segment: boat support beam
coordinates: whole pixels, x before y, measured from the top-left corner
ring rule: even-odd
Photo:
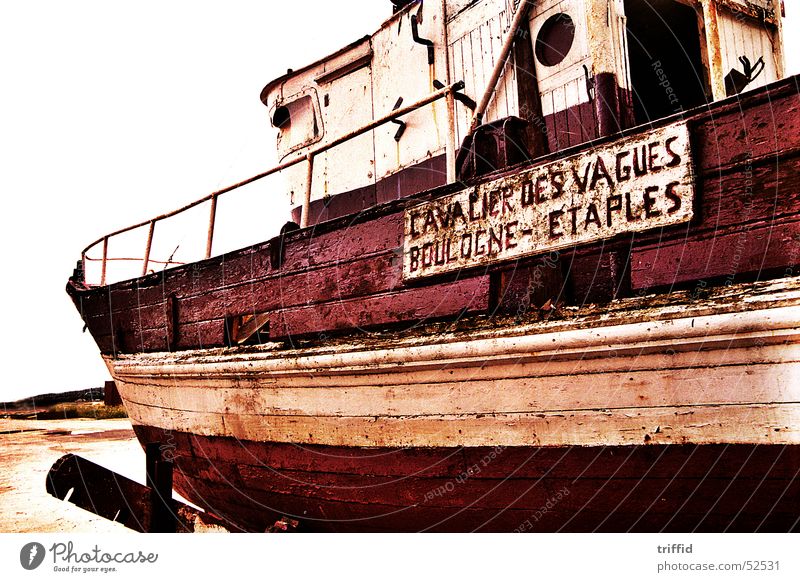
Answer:
[[[164,457],[162,448],[159,443],[148,443],[146,447],[147,487],[77,455],[67,454],[58,459],[47,473],[46,491],[56,498],[64,500],[99,516],[119,523],[135,531],[153,533],[193,533],[199,518],[203,524],[227,527],[222,521],[172,498],[172,461]]]

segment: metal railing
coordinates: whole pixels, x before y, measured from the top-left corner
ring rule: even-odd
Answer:
[[[102,242],[102,260],[100,286],[104,286],[106,282],[107,265],[109,260],[115,260],[108,257],[108,243],[111,238],[147,225],[148,230],[142,268],[142,276],[147,274],[150,263],[173,264],[181,264],[176,261],[157,261],[150,258],[156,223],[180,214],[208,201],[211,205],[207,234],[205,258],[210,258],[212,249],[217,209],[217,200],[221,195],[237,189],[303,162],[307,163],[307,174],[301,214],[301,229],[308,226],[312,187],[314,158],[324,152],[442,98],[447,98],[449,103],[453,98],[453,93],[464,88],[463,80],[444,87],[405,107],[399,108],[355,130],[317,147],[303,155],[277,165],[261,173],[210,194],[172,211],[110,233],[96,240],[83,249],[81,256],[84,273],[86,272],[86,260],[97,260],[87,256],[87,252]]]

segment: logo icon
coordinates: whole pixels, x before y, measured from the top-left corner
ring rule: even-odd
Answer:
[[[46,554],[44,546],[37,542],[30,542],[23,546],[20,552],[20,562],[23,568],[27,570],[33,570],[40,566],[44,559]]]

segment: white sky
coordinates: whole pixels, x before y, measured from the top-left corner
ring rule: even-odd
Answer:
[[[106,233],[161,213],[266,169],[274,162],[274,137],[258,95],[265,84],[290,68],[298,68],[374,31],[391,12],[390,0],[265,2],[247,1],[210,2],[196,1],[27,0],[3,3],[0,13],[0,184],[3,204],[0,242],[3,252],[0,402],[39,393],[99,386],[108,376],[89,333],[80,333],[83,324],[63,289],[83,246]],[[796,31],[800,16],[800,0],[786,0],[786,53],[790,73],[800,72],[800,45]],[[275,211],[264,219],[264,239],[286,220],[286,206],[279,192],[275,192]]]

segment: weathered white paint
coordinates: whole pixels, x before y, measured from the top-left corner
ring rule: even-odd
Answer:
[[[509,0],[490,0],[483,2],[475,3],[456,13],[448,22],[448,36],[452,79],[465,81],[464,93],[475,100],[479,100],[484,91],[501,48],[503,40],[510,26],[514,11],[512,4]],[[503,72],[498,81],[495,92],[484,117],[485,123],[513,115],[518,115],[518,110],[514,55],[508,58]],[[462,104],[456,104],[457,112],[456,143],[461,144],[468,132],[472,118],[472,112]]]
[[[401,96],[406,104],[433,92],[433,81],[465,81],[465,93],[476,100],[482,96],[514,13],[515,0],[443,0],[409,5],[388,19],[374,35],[285,78],[266,96],[271,112],[277,103],[291,103],[295,97],[309,96],[298,113],[298,129],[278,142],[278,154],[303,153],[312,145],[326,143],[390,111]],[[600,73],[613,73],[620,87],[631,90],[623,0],[536,0],[529,16],[530,37],[516,39],[533,45],[545,20],[561,11],[570,15],[575,26],[574,43],[562,63],[548,67],[533,58],[544,117],[591,101],[590,81]],[[472,114],[461,102],[454,105],[454,129],[450,123],[447,101],[438,101],[404,117],[407,128],[399,143],[393,140],[397,127],[390,123],[323,154],[314,167],[313,200],[368,185],[408,167],[461,145],[468,130]],[[709,69],[715,99],[724,97],[724,76],[732,67],[741,68],[737,57],[746,55],[753,62],[763,54],[767,70],[748,88],[755,88],[779,78],[783,64],[780,24],[760,24],[748,17],[743,19],[720,5],[721,0],[680,0],[697,8],[705,19],[703,56]],[[517,73],[513,54],[507,61],[483,120],[490,121],[514,115],[526,117],[530,114],[519,110]],[[298,205],[305,189],[305,168],[295,167],[286,171],[289,194]],[[428,65],[426,47],[411,40],[411,15],[418,16],[420,36],[434,41],[434,65]],[[728,5],[744,5],[742,0],[723,0]],[[757,6],[772,7],[770,0],[759,0]],[[311,132],[313,118],[317,120],[319,133]]]
[[[354,446],[605,445],[668,442],[715,443],[799,443],[800,434],[800,289],[778,282],[756,294],[740,293],[707,302],[625,311],[563,321],[363,343],[345,343],[301,350],[283,350],[275,346],[126,356],[106,361],[134,422],[165,429],[257,440]]]
[[[777,59],[773,47],[777,34],[774,28],[766,24],[760,23],[727,10],[718,10],[718,22],[723,73],[727,74],[732,68],[743,72],[743,66],[739,60],[740,57],[747,57],[753,66],[761,56],[764,61],[764,70],[745,90],[751,90],[779,80]]]
[[[583,65],[587,67],[590,75],[593,74],[593,58],[590,52],[586,4],[581,0],[548,0],[543,2],[538,2],[530,22],[531,40],[534,46],[543,24],[551,17],[562,12],[569,15],[575,27],[573,44],[562,62],[554,66],[545,66],[538,59],[534,59],[542,107],[542,113],[546,116],[563,111],[590,100],[587,88],[587,80]]]

